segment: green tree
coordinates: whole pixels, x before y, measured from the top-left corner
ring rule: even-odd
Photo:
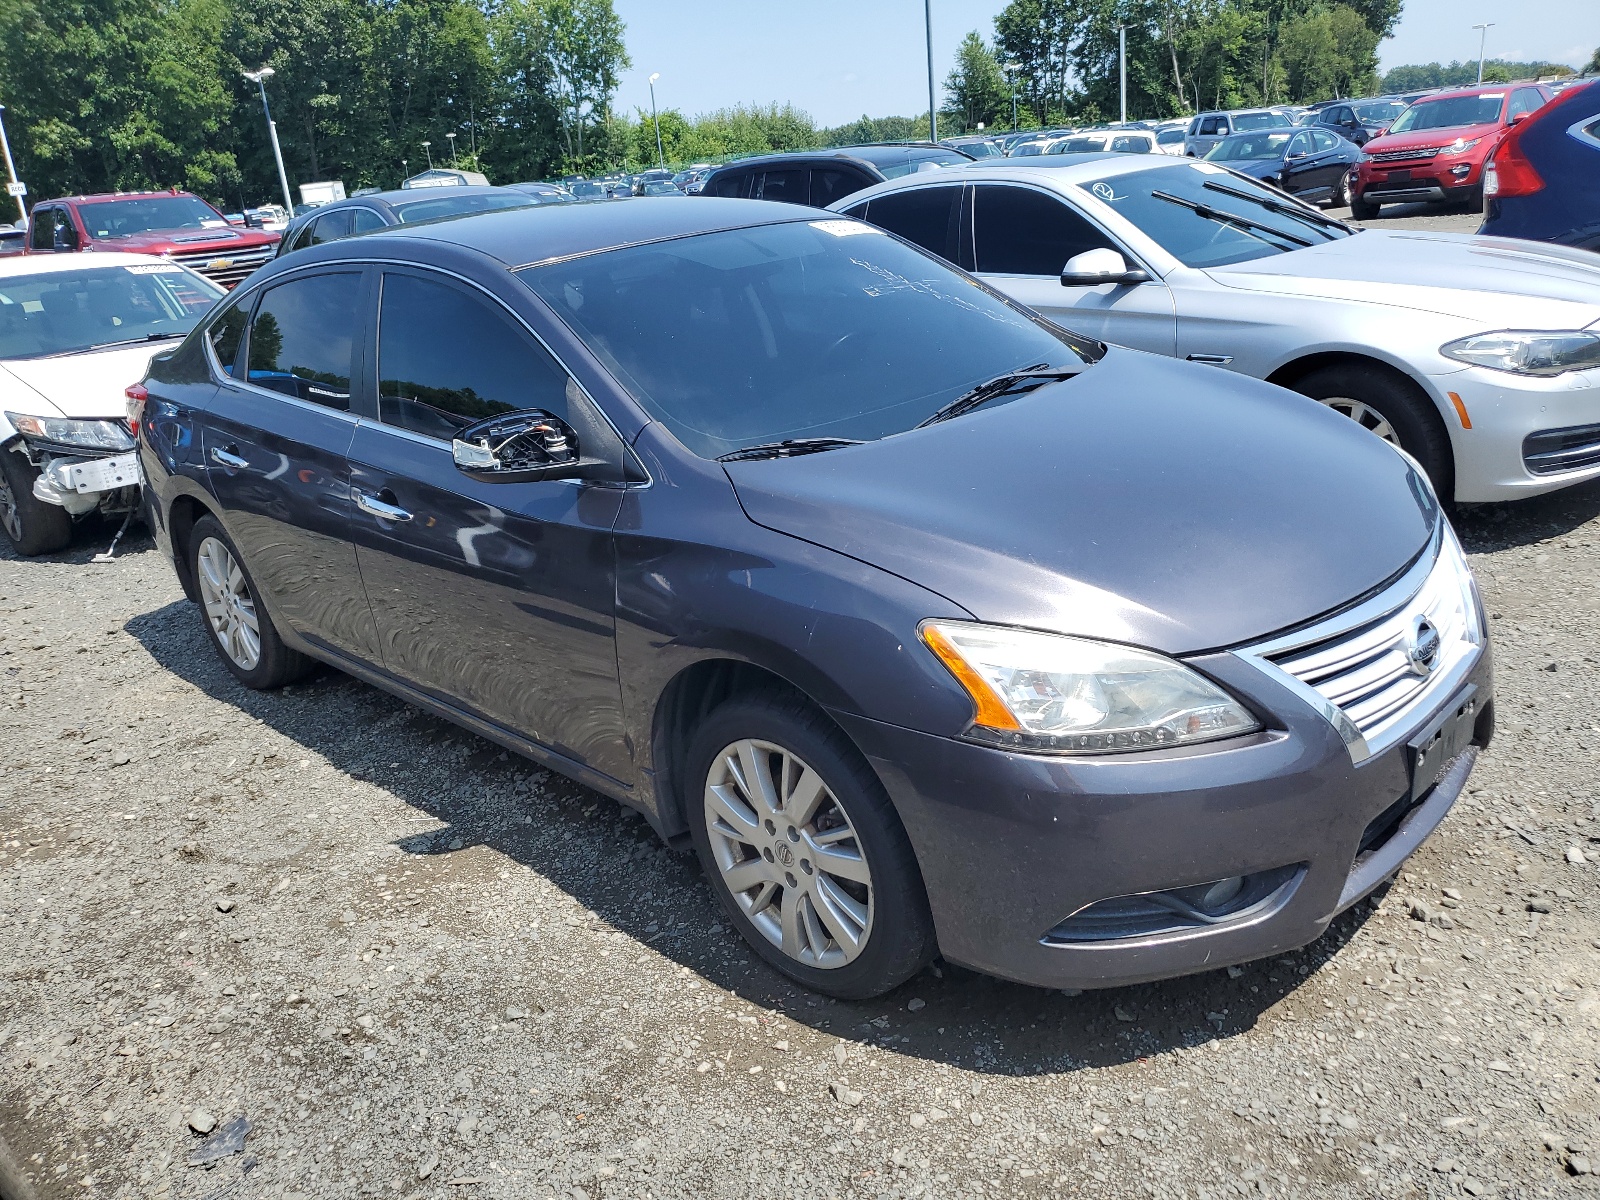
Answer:
[[[976,30],[966,35],[957,51],[955,67],[946,78],[944,86],[947,96],[947,112],[958,124],[959,130],[970,131],[980,124],[994,128],[1004,119],[1010,119],[1010,90],[999,62]]]
[[[1357,95],[1376,88],[1376,49],[1380,36],[1356,10],[1344,4],[1316,7],[1284,22],[1279,35],[1278,55],[1284,67],[1290,100],[1303,101]]]
[[[576,165],[585,163],[584,136],[586,127],[606,120],[621,71],[632,65],[624,43],[624,27],[610,0],[542,0],[545,43],[568,162]]]

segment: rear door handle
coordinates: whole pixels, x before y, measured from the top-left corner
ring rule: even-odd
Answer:
[[[249,465],[248,460],[239,454],[236,445],[225,449],[213,446],[210,453],[213,461],[231,469],[246,469]]]
[[[387,521],[404,522],[414,519],[410,512],[394,504],[385,502],[376,496],[369,495],[357,489],[352,489],[352,496],[357,506],[361,511]],[[393,495],[385,489],[383,494]]]

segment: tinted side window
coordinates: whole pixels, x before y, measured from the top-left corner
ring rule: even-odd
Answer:
[[[250,327],[247,378],[253,384],[306,401],[341,410],[349,410],[356,330],[360,311],[361,275],[352,272],[313,276],[292,280],[269,289],[260,301]]]
[[[1339,139],[1332,133],[1322,130],[1312,131],[1315,148],[1319,152],[1333,149],[1339,144]]]
[[[846,196],[868,185],[868,181],[851,170],[836,168],[814,168],[810,173],[810,203],[816,207],[825,207]]]
[[[1218,118],[1205,118],[1200,124],[1200,133],[1202,136],[1209,135],[1215,135],[1218,131]]]
[[[1286,157],[1297,155],[1306,155],[1312,152],[1311,136],[1309,132],[1302,132],[1291,138],[1285,152]]]
[[[351,210],[343,209],[324,214],[315,221],[310,241],[312,245],[321,244],[349,236],[351,232]]]
[[[733,171],[718,174],[709,181],[704,189],[704,194],[721,197],[737,198],[744,196],[746,187],[750,178],[750,173],[745,171]]]
[[[56,210],[52,208],[36,208],[32,214],[32,229],[29,248],[37,250],[51,250],[54,243],[54,230],[56,218]]]
[[[866,217],[870,222],[946,259],[954,260],[953,248],[957,202],[962,190],[959,186],[942,186],[917,189],[878,197],[871,200]]]
[[[980,185],[975,188],[974,229],[977,272],[986,273],[1058,276],[1069,258],[1094,248],[1117,248],[1100,230],[1057,198],[1025,188],[1001,185]]]
[[[316,224],[314,219],[301,225],[295,232],[288,245],[279,252],[285,254],[301,249],[310,244],[310,238]]]
[[[1151,145],[1147,139],[1135,136],[1121,136],[1113,138],[1110,147],[1111,151],[1121,153],[1150,153]]]
[[[214,321],[207,331],[207,336],[218,363],[228,375],[235,375],[241,345],[249,317],[248,306],[233,304]]]
[[[1535,88],[1520,88],[1513,94],[1507,115],[1508,119],[1521,113],[1532,112],[1541,107],[1544,101],[1544,96]]]
[[[351,210],[351,234],[358,234],[385,227],[385,223],[382,217],[375,211],[364,207],[358,207]]]
[[[465,426],[501,413],[537,407],[568,420],[567,376],[553,358],[497,306],[447,283],[407,274],[384,275],[379,324],[380,420],[416,433],[447,440]]]
[[[779,169],[769,169],[757,176],[750,198],[804,204],[808,203],[807,184],[808,170],[802,166]]]

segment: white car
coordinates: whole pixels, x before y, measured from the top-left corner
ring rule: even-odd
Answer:
[[[1085,161],[1059,157],[980,164],[879,184],[839,201],[833,209],[870,221],[961,265],[995,288],[1075,331],[1110,342],[1234,370],[1283,385],[1353,417],[1421,462],[1442,495],[1463,502],[1500,501],[1547,492],[1600,476],[1600,258],[1589,252],[1526,241],[1429,232],[1356,230],[1282,193],[1209,162],[1129,155]]]
[[[1091,129],[1062,138],[1050,144],[1044,153],[1048,155],[1091,153],[1156,153],[1158,148],[1156,133],[1150,131],[1122,129]]]
[[[27,255],[0,259],[0,526],[20,554],[35,555],[61,549],[70,541],[72,521],[93,512],[125,513],[138,504],[138,471],[128,422],[126,389],[144,376],[153,355],[173,347],[226,292],[208,280],[183,266],[147,255],[100,252],[92,255]]]

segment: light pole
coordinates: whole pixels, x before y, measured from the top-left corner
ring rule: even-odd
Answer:
[[[264,81],[275,74],[275,70],[266,64],[257,70],[241,72],[246,79],[258,85],[269,130],[269,135],[286,204],[288,214],[291,219],[295,216],[295,209],[282,156],[275,123],[272,119]]]
[[[451,156],[452,166],[458,168],[458,163],[455,146],[455,139],[457,135],[455,132],[447,132],[446,136],[449,143]]]
[[[425,151],[429,170],[433,170],[433,165],[431,161],[431,141],[427,140],[423,140],[421,144]]]
[[[653,73],[649,78],[649,82],[652,110],[652,117],[658,149],[658,161],[661,169],[665,170],[664,152],[654,91],[654,82],[660,78],[659,73]]]
[[[1127,124],[1127,86],[1126,63],[1126,25],[1119,25],[1118,29],[1119,37],[1119,80],[1120,102],[1120,123]]]
[[[0,104],[0,148],[3,152],[4,160],[10,185],[10,190],[17,205],[23,222],[27,220],[27,210],[23,199],[24,191],[18,182],[7,136],[5,131],[3,119],[5,107]]]
[[[1491,23],[1474,24],[1473,28],[1480,29],[1480,58],[1477,76],[1477,82],[1481,84],[1483,80],[1485,47],[1487,29],[1496,23]]]
[[[925,0],[925,15],[928,79],[930,141],[938,142],[932,34],[931,29],[931,0]]]
[[[1015,74],[1020,68],[1019,64],[1013,63],[1006,63],[1002,68],[1010,83],[1011,92],[1012,122],[1012,132],[1016,133],[1018,124],[1018,117],[1017,96]]]

